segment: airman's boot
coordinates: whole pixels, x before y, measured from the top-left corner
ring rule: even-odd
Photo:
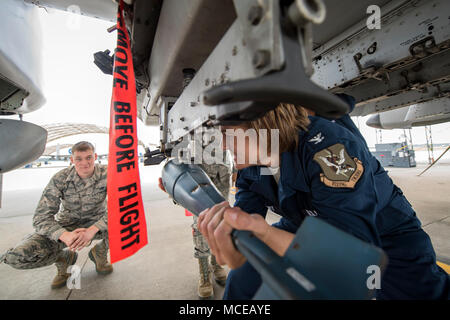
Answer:
[[[92,248],[89,252],[89,257],[95,264],[97,273],[104,275],[110,274],[113,270],[113,269],[112,265],[108,262],[107,258],[107,254],[108,250],[105,244],[104,240],[102,240]]]
[[[76,262],[78,254],[75,252],[68,250],[63,250],[58,258],[55,263],[57,270],[57,274],[54,278],[51,285],[52,289],[60,288],[66,285],[67,280],[71,274],[67,272],[68,267],[72,265]]]
[[[203,258],[198,258],[199,264],[200,273],[200,277],[198,285],[198,294],[199,298],[203,300],[206,299],[212,299],[213,297],[213,292],[212,277],[211,272],[208,261],[208,257],[201,257]]]
[[[211,264],[214,276],[216,283],[222,286],[225,286],[226,281],[227,277],[227,273],[225,269],[220,265],[218,264],[214,255],[211,255]]]

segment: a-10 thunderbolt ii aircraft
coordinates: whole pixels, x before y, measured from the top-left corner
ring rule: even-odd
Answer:
[[[449,95],[450,53],[450,21],[448,17],[450,2],[443,0],[341,0],[125,0],[124,19],[131,38],[131,49],[136,78],[138,117],[147,125],[160,126],[160,149],[151,153],[148,163],[160,163],[175,146],[201,126],[235,123],[255,119],[274,107],[280,101],[301,105],[327,118],[337,118],[350,111],[349,106],[332,93],[346,93],[356,98],[356,106],[351,115],[367,115],[445,98]],[[72,11],[75,5],[78,12],[85,15],[115,21],[117,1],[108,0],[8,0],[8,4],[27,4]],[[95,63],[106,73],[111,73],[113,60],[106,51],[95,55]],[[281,286],[278,278],[269,277],[280,290],[278,297],[299,297],[295,291],[286,292]],[[18,107],[6,107],[2,106],[0,111],[6,114],[20,114],[31,110]],[[336,233],[336,239],[348,239],[359,250],[366,248],[343,235]],[[26,86],[14,83],[25,94],[31,95]],[[379,253],[371,250],[371,259],[383,259]],[[273,266],[263,263],[263,270],[270,271]],[[9,130],[19,138],[20,129]],[[293,260],[299,256],[292,253]],[[309,297],[303,292],[301,297]]]
[[[42,79],[41,54],[41,36],[35,7],[21,1],[5,0],[0,3],[0,27],[2,31],[0,37],[0,117],[0,165],[0,187],[2,173],[15,169],[38,158],[44,150],[47,137],[47,132],[43,128],[28,122],[11,119],[7,116],[22,115],[35,110],[42,106],[45,101],[41,86]]]
[[[438,113],[448,104],[450,64],[450,21],[447,14],[450,10],[450,2],[443,0],[365,0],[361,1],[277,0],[125,0],[125,21],[131,36],[131,44],[136,77],[139,118],[149,125],[159,126],[161,130],[161,152],[166,154],[185,136],[191,134],[198,126],[249,120],[259,116],[280,100],[302,104],[325,116],[336,117],[348,111],[347,106],[330,93],[346,93],[355,97],[356,106],[351,115],[362,116],[414,105],[424,113]],[[117,2],[112,0],[8,0],[2,3],[3,8],[22,10],[29,4],[75,12],[113,22],[116,18]],[[11,59],[2,59],[2,89],[12,82],[22,95],[27,95],[22,104],[5,103],[2,96],[1,114],[23,114],[39,107],[43,101],[37,80],[34,87],[16,81],[4,72],[4,66],[16,62]],[[33,42],[38,36],[22,30],[30,27],[25,24],[17,32],[3,35],[7,41],[22,37],[22,57],[28,49],[30,61],[39,55],[39,48]],[[196,70],[191,82],[183,89],[184,69]],[[36,78],[40,72],[30,67],[24,67],[23,71]],[[105,56],[96,58],[98,66],[113,60]],[[9,10],[2,10],[2,16],[13,16]],[[2,54],[8,53],[2,40]]]

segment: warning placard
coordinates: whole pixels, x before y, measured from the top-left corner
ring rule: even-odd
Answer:
[[[113,263],[128,257],[147,244],[147,229],[142,201],[139,172],[137,146],[138,146],[136,116],[137,118],[135,79],[128,33],[123,20],[123,1],[120,1],[117,19],[117,46],[115,52],[114,61],[113,85],[110,116],[109,149],[107,186],[108,198],[108,228],[111,262]]]

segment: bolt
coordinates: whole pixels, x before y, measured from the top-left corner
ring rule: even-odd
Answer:
[[[257,5],[251,7],[248,14],[248,20],[249,20],[251,24],[255,26],[259,24],[262,18],[263,14],[263,9],[261,6]]]
[[[185,117],[180,117],[180,121],[185,121]]]
[[[260,69],[266,66],[269,61],[270,57],[270,53],[266,50],[259,50],[254,54],[252,63],[255,68]]]

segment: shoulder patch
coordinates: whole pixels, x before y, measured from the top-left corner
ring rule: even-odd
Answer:
[[[354,188],[356,184],[361,177],[364,171],[364,168],[361,161],[355,157],[356,158],[351,158],[348,154],[343,144],[338,143],[322,150],[316,153],[313,158],[321,167],[322,171],[320,175],[320,179],[326,186],[336,188]]]

